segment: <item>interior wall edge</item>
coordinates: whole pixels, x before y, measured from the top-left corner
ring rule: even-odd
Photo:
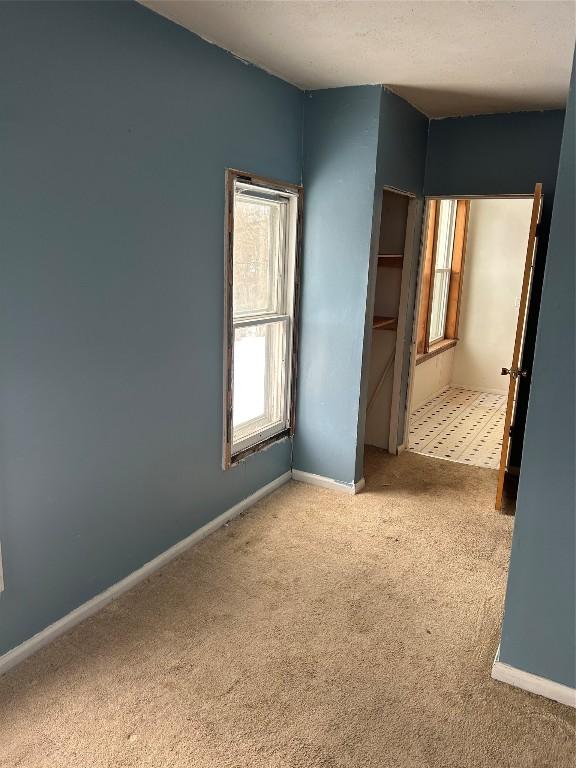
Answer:
[[[304,248],[302,272],[301,331],[297,405],[297,425],[294,440],[293,469],[351,484],[358,479],[355,469],[356,441],[361,380],[362,340],[365,328],[367,276],[372,245],[374,186],[375,181],[381,86],[351,86],[308,92],[305,102],[304,173]]]

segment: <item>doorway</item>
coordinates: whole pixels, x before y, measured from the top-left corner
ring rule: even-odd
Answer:
[[[431,199],[427,201],[415,314],[404,428],[404,445],[408,450],[434,458],[497,470],[496,509],[505,508],[512,512],[519,467],[509,466],[509,437],[513,429],[517,380],[522,374],[522,346],[541,200],[539,185],[536,196],[511,198]]]
[[[392,453],[398,453],[399,403],[401,399],[404,380],[406,343],[411,331],[411,317],[407,310],[410,303],[410,292],[417,266],[419,253],[419,226],[422,214],[422,202],[411,193],[387,187],[382,191],[373,293],[373,305],[369,311],[372,330],[367,372],[368,376],[365,428],[365,444]]]

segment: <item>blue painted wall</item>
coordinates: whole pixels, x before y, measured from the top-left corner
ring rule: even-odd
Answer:
[[[534,351],[550,223],[553,204],[564,118],[564,110],[540,111],[430,120],[425,182],[425,195],[477,195],[532,194],[536,182],[542,182],[544,192],[540,234],[537,249],[531,298],[527,319],[524,350],[524,367],[529,373],[528,377],[520,379],[516,415],[516,427],[511,439],[510,460],[512,465],[521,466],[524,433],[531,378],[530,374]]]
[[[416,252],[413,261],[415,268],[410,276],[409,306],[414,306],[417,280],[417,256],[420,246],[419,240],[422,221],[423,203],[422,199],[429,119],[398,96],[383,88],[381,95],[373,227],[373,243],[371,259],[364,342],[364,360],[369,360],[372,337],[372,322],[377,266],[376,254],[381,223],[381,213],[382,191],[385,186],[412,193],[418,197],[417,228],[414,244]],[[368,365],[363,364],[356,455],[356,481],[363,477],[364,441],[368,377]],[[410,337],[408,333],[405,351],[406,355],[404,381],[408,374]],[[398,413],[403,414],[406,402],[404,391]],[[398,435],[402,442],[402,432]]]
[[[221,469],[224,169],[230,166],[294,182],[301,181],[302,95],[298,90],[238,60],[136,3],[0,3],[0,165],[0,235],[2,268],[0,286],[0,530],[3,549],[6,589],[0,597],[0,653],[11,648],[138,567],[289,468],[291,446],[287,441],[225,473]]]
[[[570,96],[566,117],[544,282],[526,427],[526,435],[502,633],[500,660],[513,666],[576,688],[576,641],[575,485],[574,480],[575,456],[575,270],[576,246],[574,213],[576,209],[575,190],[576,165],[575,154],[575,87],[573,70]]]
[[[532,193],[536,182],[543,182],[545,194],[553,192],[556,180],[564,116],[564,110],[537,111],[454,118],[436,119],[430,120],[428,149],[426,161],[425,195],[475,195]]]
[[[294,468],[350,483],[354,481],[355,475],[363,345],[372,233],[376,167],[379,130],[381,89],[378,85],[317,91],[306,94],[304,124],[304,164],[303,175],[305,190],[304,231],[304,253],[302,278],[301,327],[296,435],[294,441]]]
[[[377,177],[379,187],[389,186],[421,196],[423,191],[429,121],[426,116],[395,94],[383,87],[381,101]]]

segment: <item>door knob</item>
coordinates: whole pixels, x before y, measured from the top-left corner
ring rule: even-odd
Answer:
[[[516,379],[521,376],[526,378],[527,372],[518,368],[514,368],[507,369],[509,368],[502,367],[501,371],[501,375],[508,375],[512,376],[512,378]]]

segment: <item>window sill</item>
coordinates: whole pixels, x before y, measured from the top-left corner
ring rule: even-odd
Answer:
[[[232,453],[231,459],[229,464],[224,463],[223,469],[227,469],[238,464],[248,457],[254,454],[267,449],[275,443],[285,440],[291,436],[291,429],[288,427],[268,437],[261,440],[250,446]]]
[[[417,355],[416,362],[416,366],[438,355],[457,345],[458,339],[444,339],[444,340],[434,343],[427,352]]]

